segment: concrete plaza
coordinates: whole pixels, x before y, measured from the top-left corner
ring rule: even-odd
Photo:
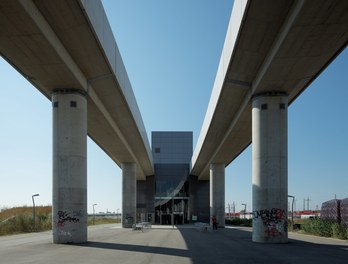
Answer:
[[[88,232],[88,242],[77,245],[53,244],[51,232],[34,233],[0,237],[0,263],[34,263],[38,264],[45,263],[81,263],[85,264],[94,263],[120,263],[124,264],[151,263],[192,263],[196,264],[209,263],[309,263],[348,263],[348,242],[344,241],[298,234],[289,233],[289,244],[260,244],[251,242],[251,233],[249,228],[226,228],[211,232],[202,232],[197,230],[192,226],[182,226],[174,229],[170,226],[155,226],[143,232],[120,228],[120,225],[101,225],[89,227]]]

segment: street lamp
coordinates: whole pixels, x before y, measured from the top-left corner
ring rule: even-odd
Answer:
[[[119,207],[116,211],[117,211],[116,216],[117,222],[118,224],[119,216],[119,209],[120,211]]]
[[[242,203],[243,206],[244,204],[244,226],[246,223],[246,204]]]
[[[294,224],[293,220],[293,216],[294,212],[293,210],[294,204],[295,196],[291,195],[288,195],[289,198],[292,198],[292,207],[291,212],[292,210],[291,217],[291,221],[292,225],[291,223],[292,231],[293,231]]]
[[[95,223],[95,206],[98,204],[93,204],[93,226]]]
[[[34,197],[39,196],[39,194],[34,194],[33,196],[32,194],[33,209],[33,231],[36,231],[35,220],[35,204]]]

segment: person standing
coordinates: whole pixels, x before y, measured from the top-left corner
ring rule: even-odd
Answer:
[[[218,229],[217,220],[215,215],[214,214],[212,218],[213,230],[217,230]]]

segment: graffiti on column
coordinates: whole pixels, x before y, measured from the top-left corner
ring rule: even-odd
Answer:
[[[265,209],[266,210],[253,211],[253,218],[254,220],[259,219],[261,219],[263,223],[265,229],[265,233],[270,237],[273,237],[282,235],[282,233],[287,232],[287,225],[288,227],[286,212],[285,214],[285,210],[277,208],[272,208],[271,210]]]
[[[77,217],[75,217],[79,215],[74,213],[73,212],[73,216],[70,216],[71,213],[70,213],[66,211],[58,211],[57,216],[58,214],[58,219],[57,226],[62,227],[67,223],[79,223],[80,221],[81,220]]]

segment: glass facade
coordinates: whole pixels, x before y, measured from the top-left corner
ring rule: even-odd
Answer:
[[[188,207],[189,208],[188,180],[190,169],[190,160],[192,156],[192,132],[152,132],[152,144],[155,175],[155,223],[162,224],[182,224],[189,221]]]
[[[157,197],[176,196],[179,191],[181,187],[187,180],[189,172],[189,164],[155,164],[155,174],[156,178],[155,179],[156,183],[155,190],[156,191],[155,196]]]
[[[182,224],[194,221],[209,221],[209,186],[208,181],[198,181],[197,177],[189,175],[191,169],[190,164],[193,151],[193,136],[192,132],[152,132],[152,152],[154,164],[154,175],[147,177],[146,181],[137,181],[137,221],[146,221],[158,224]]]

